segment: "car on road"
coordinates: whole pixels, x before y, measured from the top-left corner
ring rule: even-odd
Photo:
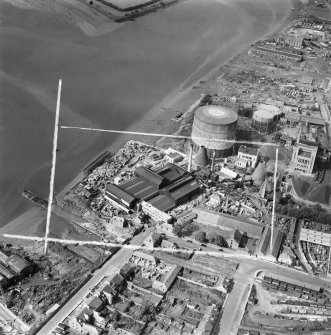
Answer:
[[[225,251],[221,248],[219,248],[218,251],[223,252]]]
[[[202,247],[207,247],[207,245],[205,244],[201,244]]]

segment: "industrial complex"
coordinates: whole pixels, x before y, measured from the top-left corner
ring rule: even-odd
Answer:
[[[331,146],[330,138],[331,124],[331,20],[318,15],[320,7],[330,11],[330,2],[322,0],[294,7],[293,21],[273,37],[253,44],[242,54],[219,68],[212,78],[192,87],[192,96],[199,98],[185,110],[169,114],[169,122],[175,131],[171,134],[128,132],[132,137],[115,152],[106,151],[83,169],[78,176],[49,202],[26,190],[23,194],[39,206],[52,212],[51,226],[40,225],[34,246],[15,247],[3,241],[0,252],[0,282],[2,297],[1,306],[10,313],[15,312],[30,335],[101,335],[105,334],[150,335],[176,334],[180,335],[327,334],[331,331]],[[125,1],[125,6],[119,1],[97,0],[101,5],[110,7],[112,12],[133,13],[163,5],[157,1]],[[120,132],[113,130],[88,128],[89,131]],[[40,251],[46,239],[46,254]],[[76,127],[61,126],[64,132]],[[66,294],[59,294],[58,289],[62,285]]]

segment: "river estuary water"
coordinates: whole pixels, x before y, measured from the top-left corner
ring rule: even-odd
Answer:
[[[0,228],[31,208],[32,204],[21,196],[21,191],[26,188],[46,198],[48,193],[56,94],[58,79],[63,78],[60,124],[123,130],[140,119],[154,106],[181,85],[189,85],[236,53],[240,48],[260,38],[278,24],[289,9],[288,0],[235,0],[227,1],[187,0],[177,5],[124,24],[109,33],[93,37],[85,35],[81,30],[55,13],[29,9],[21,9],[0,0],[0,80],[1,84],[0,97],[1,112],[0,117]],[[88,164],[89,160],[115,140],[116,135],[71,132],[67,130],[60,130],[59,135],[55,190],[59,190],[74,177],[81,168]]]

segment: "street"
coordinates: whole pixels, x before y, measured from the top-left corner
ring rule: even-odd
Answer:
[[[106,276],[116,273],[122,265],[126,263],[129,259],[134,251],[134,249],[124,247],[119,250],[112,258],[105,263],[103,267],[95,271],[94,275],[63,307],[59,309],[56,313],[35,335],[46,335],[50,334],[56,327],[60,323],[81,303],[82,299],[88,295],[92,289],[96,287],[101,280]],[[136,236],[132,239],[130,244],[140,246],[144,240],[151,231],[152,230],[148,229],[146,231]]]

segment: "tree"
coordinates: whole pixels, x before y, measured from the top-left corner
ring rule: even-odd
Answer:
[[[288,201],[286,198],[281,197],[279,200],[279,204],[284,205],[286,205]]]
[[[201,243],[205,241],[206,237],[206,233],[201,231],[200,231],[196,233],[195,238],[198,242],[202,242]]]
[[[212,102],[212,96],[210,94],[206,94],[201,100],[201,104],[204,105],[208,104],[209,106]]]
[[[209,240],[210,243],[217,245],[221,247],[227,247],[227,243],[225,239],[222,236],[218,235],[213,235]]]
[[[173,230],[172,228],[173,234],[175,234],[177,236],[179,236],[181,232],[182,228],[181,225],[177,224],[173,225]]]

